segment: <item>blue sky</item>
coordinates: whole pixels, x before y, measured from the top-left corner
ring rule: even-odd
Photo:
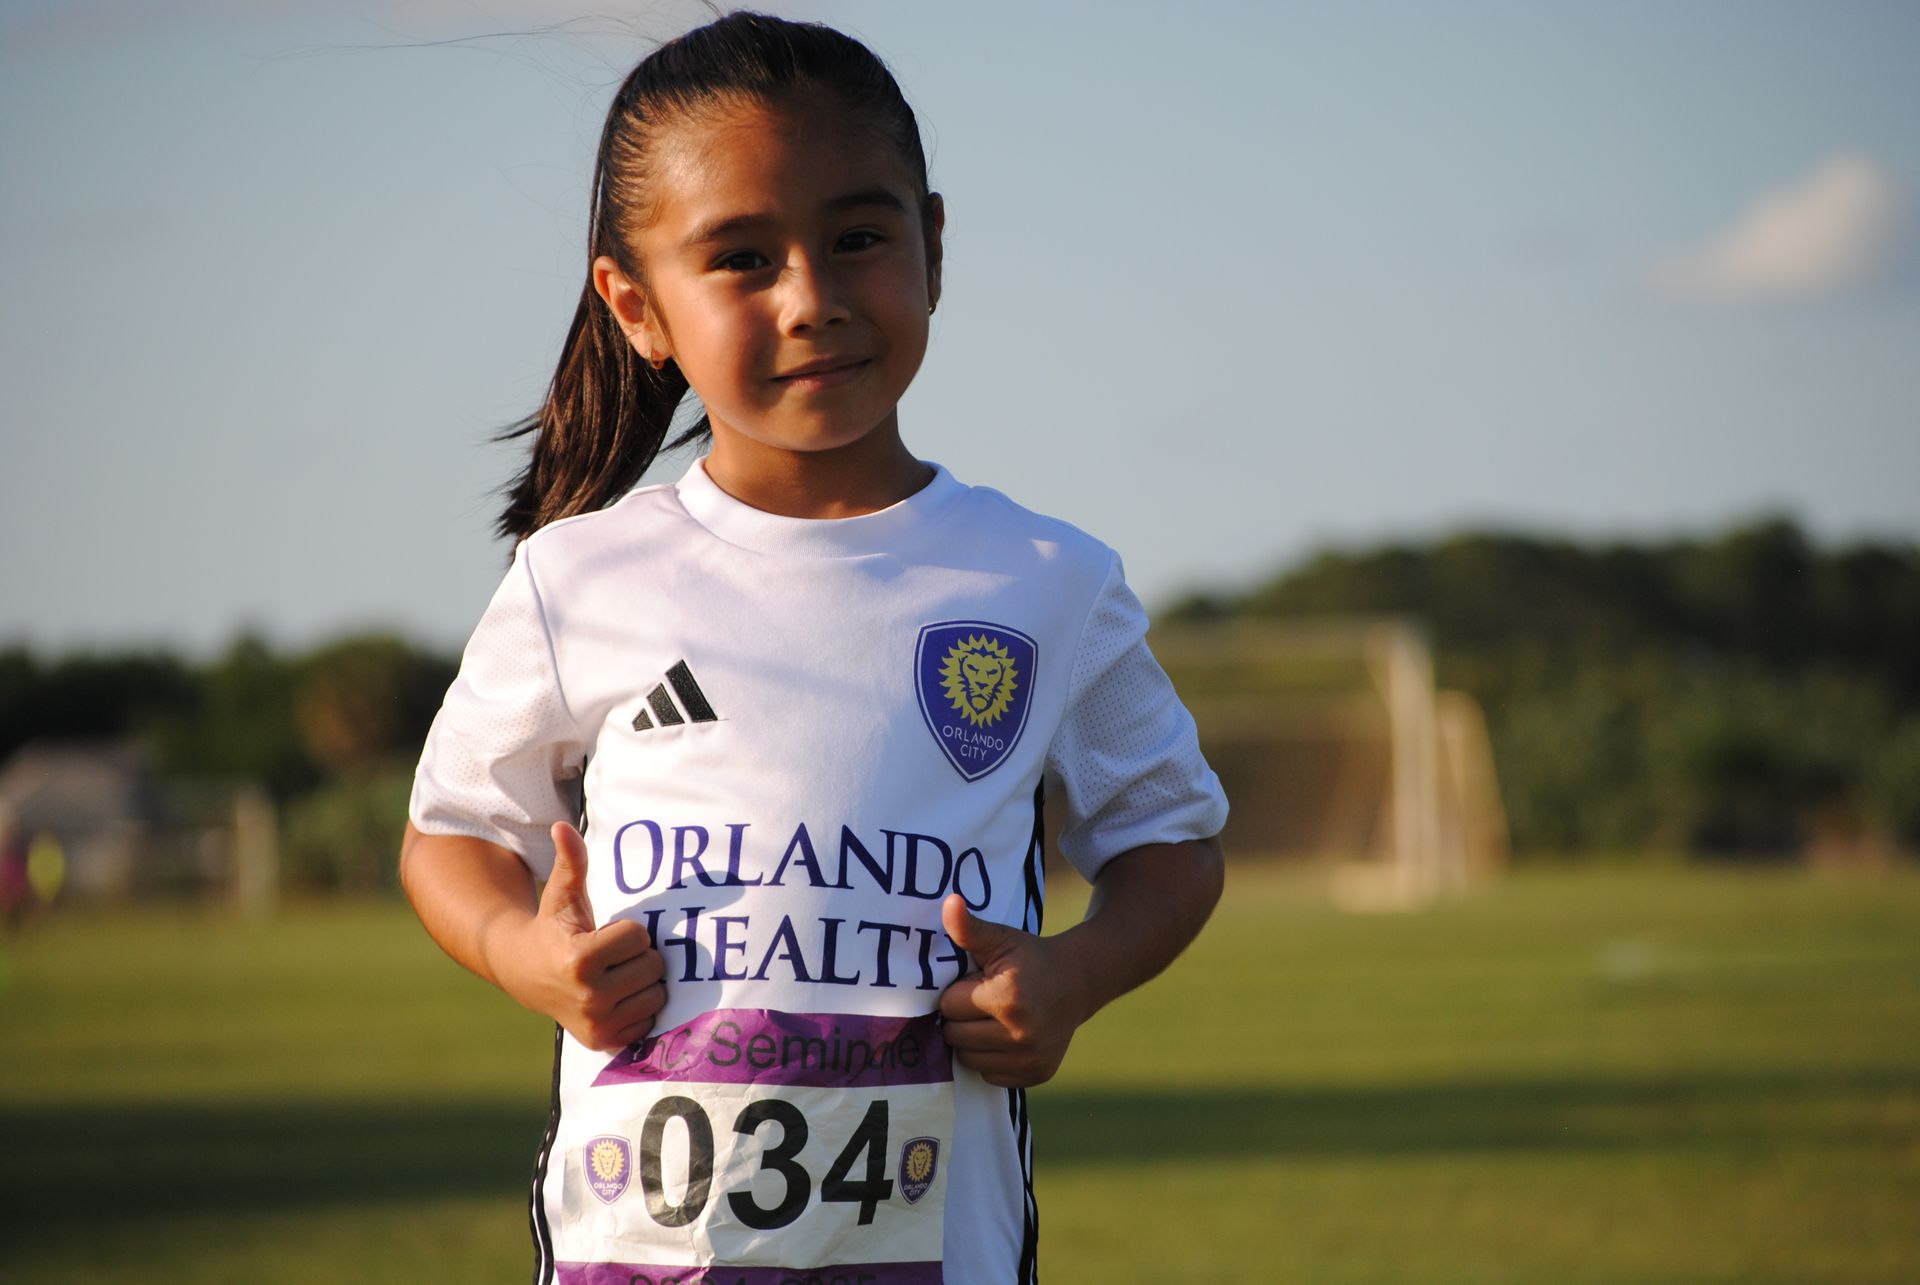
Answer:
[[[1788,512],[1826,538],[1920,537],[1920,7],[1882,4],[893,4],[763,5],[851,29],[890,61],[919,112],[949,213],[947,292],[902,424],[917,452],[1112,541],[1150,604],[1192,586],[1245,584],[1320,547],[1492,525],[1595,536],[1701,533],[1765,512]],[[163,643],[206,654],[247,625],[290,647],[373,626],[456,647],[484,607],[507,553],[486,532],[515,455],[485,439],[540,398],[583,281],[586,183],[607,98],[648,42],[694,24],[698,7],[460,0],[312,5],[266,0],[13,0],[0,11],[0,491],[0,637],[51,646]]]

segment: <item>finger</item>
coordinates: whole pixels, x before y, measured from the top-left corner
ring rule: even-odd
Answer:
[[[956,1059],[968,1069],[987,1077],[1000,1076],[1018,1076],[1030,1073],[1033,1069],[1030,1057],[1024,1054],[1000,1051],[968,1051],[956,1053]]]
[[[949,938],[967,952],[982,970],[988,970],[993,962],[1010,951],[1017,942],[1026,935],[1019,930],[976,917],[959,894],[948,894],[942,905],[942,924]]]
[[[593,915],[586,884],[588,854],[584,840],[571,823],[555,822],[549,831],[555,848],[553,867],[542,893],[538,913],[545,917],[560,919],[579,931],[592,931]]]
[[[626,996],[614,1006],[612,1016],[616,1019],[625,1022],[644,1020],[650,1022],[664,1006],[666,1001],[666,991],[663,985],[656,983]]]
[[[978,1003],[978,993],[986,983],[980,974],[972,974],[949,985],[942,994],[939,1003],[939,1011],[950,1022],[989,1017],[989,1012]]]
[[[595,987],[603,993],[624,999],[661,982],[664,974],[664,962],[658,952],[648,951],[639,957],[616,964],[606,970],[603,981]]]
[[[605,1009],[585,1015],[580,1029],[568,1028],[582,1044],[597,1051],[610,1052],[624,1048],[649,1034],[666,999],[664,987],[656,985]]]
[[[626,1029],[614,1030],[603,1030],[596,1025],[577,1030],[571,1026],[566,1028],[581,1045],[595,1052],[606,1053],[616,1052],[628,1046],[633,1041],[627,1036]]]
[[[653,1032],[654,1014],[647,1015],[622,1028],[616,1035],[621,1049],[640,1042]]]
[[[1016,1047],[1013,1038],[1000,1024],[990,1019],[960,1022],[948,1021],[942,1028],[943,1037],[949,1046],[957,1052],[963,1050],[974,1052],[991,1050],[1008,1051]]]
[[[1043,1062],[1027,1057],[1010,1055],[1004,1058],[991,1054],[971,1054],[960,1063],[979,1075],[985,1083],[998,1087],[1011,1088],[1024,1088],[1036,1086],[1050,1080],[1055,1072]]]
[[[632,919],[617,919],[595,931],[587,952],[588,958],[597,965],[611,966],[643,956],[653,950],[651,938],[643,924]]]

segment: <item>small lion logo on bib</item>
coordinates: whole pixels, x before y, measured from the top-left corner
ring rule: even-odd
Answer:
[[[588,1184],[595,1196],[605,1203],[612,1204],[628,1189],[632,1168],[630,1146],[626,1138],[602,1134],[586,1143],[582,1159],[587,1171]]]
[[[910,1205],[918,1202],[932,1186],[936,1172],[939,1147],[938,1139],[930,1137],[915,1137],[903,1146],[899,1167],[899,1185],[902,1196]]]

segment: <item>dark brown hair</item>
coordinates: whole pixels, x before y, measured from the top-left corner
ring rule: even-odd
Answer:
[[[708,432],[705,416],[671,443],[662,444],[689,386],[674,362],[657,371],[642,361],[591,280],[591,263],[607,254],[633,281],[643,280],[633,247],[648,218],[645,181],[651,144],[662,126],[720,105],[740,102],[793,103],[826,93],[870,123],[884,141],[897,149],[917,187],[923,219],[931,218],[925,157],[915,116],[886,66],[860,42],[821,24],[797,23],[753,12],[736,12],[664,44],[638,64],[621,85],[608,111],[596,158],[587,249],[589,273],[547,396],[537,412],[502,431],[495,440],[534,437],[528,465],[503,489],[509,499],[495,529],[516,542],[554,520],[604,507],[631,489],[660,451],[700,439]]]

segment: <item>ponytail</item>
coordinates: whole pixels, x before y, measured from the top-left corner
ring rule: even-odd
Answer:
[[[547,396],[539,411],[499,433],[494,440],[503,442],[530,435],[535,439],[528,464],[504,489],[509,500],[496,525],[497,534],[518,541],[556,520],[605,507],[632,488],[661,451],[675,413],[689,388],[676,363],[655,371],[634,351],[613,315],[589,282],[584,289]],[[666,448],[691,442],[706,433],[705,417]]]
[[[589,274],[544,403],[534,414],[508,427],[493,439],[503,442],[530,435],[534,440],[528,465],[503,489],[509,500],[496,525],[496,533],[517,543],[550,522],[605,507],[631,489],[659,454],[675,413],[690,388],[676,362],[657,370],[641,359],[591,280],[593,260],[610,255],[632,279],[640,279],[621,232],[637,222],[639,193],[630,176],[642,147],[639,97],[645,60],[626,78],[610,107],[594,169],[588,247]],[[670,449],[705,436],[705,416],[666,448]]]
[[[916,118],[884,64],[863,44],[830,28],[742,10],[663,44],[629,72],[609,108],[593,175],[588,262],[606,254],[636,283],[644,266],[628,251],[651,216],[645,177],[650,143],[664,124],[724,100],[779,101],[822,91],[872,123],[912,173],[924,216],[931,218],[925,159]],[[709,431],[705,416],[671,443],[664,440],[689,387],[675,362],[655,370],[642,360],[588,278],[551,385],[539,411],[499,433],[496,442],[533,436],[531,459],[504,489],[508,501],[495,529],[517,543],[551,521],[604,508],[634,486],[660,452],[700,439]]]

